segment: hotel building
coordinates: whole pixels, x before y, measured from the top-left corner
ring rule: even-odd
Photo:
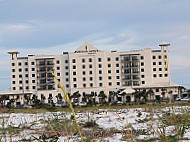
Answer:
[[[21,104],[24,103],[24,96],[31,96],[36,95],[40,100],[42,96],[45,96],[45,102],[48,102],[48,98],[52,96],[54,104],[56,101],[56,95],[63,95],[59,87],[57,82],[49,71],[53,71],[59,80],[64,86],[67,92],[72,95],[73,93],[78,91],[81,95],[79,101],[82,102],[82,96],[86,94],[98,94],[101,90],[108,96],[111,91],[121,91],[129,89],[140,90],[146,90],[152,89],[154,92],[154,99],[158,96],[163,97],[162,94],[164,88],[166,97],[174,98],[180,95],[180,86],[171,82],[170,77],[169,54],[169,49],[170,44],[165,42],[160,44],[160,49],[154,50],[147,48],[143,50],[139,50],[120,52],[115,51],[107,52],[102,51],[86,42],[73,52],[64,52],[59,55],[29,55],[26,57],[18,57],[19,51],[9,51],[11,66],[11,89],[0,92],[0,95],[7,95],[12,98],[17,97]],[[129,93],[128,98],[125,98],[121,101],[134,101],[134,98]]]

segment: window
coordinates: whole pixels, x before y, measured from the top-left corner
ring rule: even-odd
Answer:
[[[76,72],[73,72],[73,75],[76,75]]]
[[[21,62],[19,62],[18,65],[21,66]]]
[[[15,66],[15,63],[12,63],[12,66]]]
[[[35,80],[32,80],[32,83],[35,83]]]
[[[108,76],[108,79],[111,80],[111,76]]]
[[[116,73],[119,73],[119,70],[116,70]]]
[[[73,69],[76,69],[76,65],[73,65]]]
[[[28,64],[28,62],[25,62],[26,67]]]
[[[91,65],[90,63],[89,68],[92,68],[92,64]]]
[[[16,90],[16,88],[14,87],[11,89]]]
[[[111,86],[112,86],[112,82],[109,82],[108,85]]]
[[[29,86],[26,86],[26,90],[30,89],[29,88]]]
[[[101,58],[98,58],[98,62],[101,62]]]
[[[69,84],[66,84],[66,88],[69,88]]]
[[[142,67],[141,72],[144,72],[144,68],[143,69]]]
[[[162,62],[159,62],[159,65],[162,65]]]
[[[84,75],[87,73],[84,71],[81,73]]]
[[[19,69],[19,72],[22,72],[22,69]]]
[[[12,81],[12,84],[15,84],[15,81]]]
[[[165,59],[167,59],[167,55],[165,55]]]
[[[145,81],[142,81],[142,84],[145,84]]]
[[[111,67],[111,64],[108,64],[108,67]]]
[[[102,80],[102,77],[99,77],[99,80]]]
[[[162,77],[162,74],[159,74],[159,77]]]
[[[28,68],[25,68],[26,73],[28,70]]]
[[[82,62],[83,63],[85,63],[85,59],[83,57]]]
[[[160,55],[159,54],[158,59],[161,59],[163,57]]]
[[[89,62],[92,62],[92,58],[89,58]]]
[[[116,76],[116,79],[120,79],[120,76]]]
[[[115,60],[118,61],[119,61],[119,57],[116,57]]]
[[[153,68],[153,71],[156,71],[156,68]]]
[[[73,81],[77,81],[77,79],[75,78],[73,78]]]
[[[102,68],[102,66],[103,65],[99,64],[99,68]]]
[[[120,82],[117,82],[117,85],[120,85]]]
[[[73,84],[73,87],[76,88],[77,88],[77,84]]]
[[[65,60],[65,63],[68,63],[68,60]]]
[[[166,77],[168,77],[168,74],[163,75]]]
[[[65,79],[67,83],[69,80],[68,78]]]
[[[159,68],[159,71],[162,71],[162,68]]]
[[[22,75],[19,75],[19,78],[22,78]]]
[[[19,90],[22,90],[24,88],[20,87],[19,86]]]
[[[65,72],[65,75],[69,75],[69,73],[67,72]],[[74,75],[74,74],[73,73],[73,75]],[[75,75],[76,75],[76,74],[75,73]]]
[[[108,70],[108,73],[111,73],[111,70]]]
[[[86,81],[86,78],[84,76],[83,81]]]
[[[28,83],[28,80],[26,80],[25,83]]]
[[[32,71],[35,71],[35,68],[32,68]]]
[[[159,89],[157,87],[156,92],[159,92]]]
[[[145,78],[145,76],[143,75],[141,75],[141,78]]]
[[[108,56],[107,61],[111,61],[111,58],[109,57]]]
[[[102,74],[102,72],[103,71],[99,70],[99,74]]]
[[[86,84],[83,84],[83,87],[86,88]]]
[[[92,81],[93,79],[93,77],[90,77],[89,80]]]
[[[32,74],[32,77],[35,77],[35,74]]]
[[[15,72],[15,69],[12,69],[12,72]]]
[[[57,76],[60,76],[60,73],[57,73]]]
[[[93,87],[93,83],[90,83],[90,87]]]
[[[145,57],[141,56],[141,60],[145,59],[143,58]]]
[[[101,83],[99,83],[99,86],[102,87],[104,85]]]
[[[153,77],[156,78],[158,76],[155,74],[153,74]]]
[[[60,67],[57,67],[57,70],[60,70]]]
[[[156,59],[156,56],[152,56],[153,59]]]
[[[34,62],[31,62],[31,65],[34,65]]]
[[[65,69],[68,69],[68,66],[65,66]]]
[[[119,67],[119,64],[116,64],[116,67]]]
[[[153,65],[156,65],[156,62],[153,62]]]
[[[85,65],[82,65],[82,68],[85,69]]]
[[[72,59],[72,63],[76,63],[76,60],[74,59]]]
[[[92,74],[92,71],[89,71],[89,74]]]
[[[12,78],[15,78],[15,75],[12,75]]]
[[[58,65],[60,63],[58,59],[56,62]]]
[[[144,66],[144,62],[141,62],[141,66]]]
[[[36,89],[36,87],[34,86],[32,86],[32,89]]]

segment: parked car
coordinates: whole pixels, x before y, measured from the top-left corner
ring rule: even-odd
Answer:
[[[6,109],[6,106],[1,106],[0,109]]]
[[[81,102],[80,101],[79,106],[83,106],[81,107],[87,106],[87,103],[85,102]]]
[[[59,103],[55,103],[56,108],[57,107],[61,107],[63,105]]]
[[[117,105],[123,105],[123,102],[121,101],[119,101],[118,100]]]
[[[181,97],[176,97],[175,101],[176,100],[177,101],[181,101]]]
[[[67,106],[67,103],[63,102],[62,102],[55,103],[55,106],[58,107],[63,107]]]
[[[186,97],[184,98],[182,98],[181,101],[190,101],[190,98]]]

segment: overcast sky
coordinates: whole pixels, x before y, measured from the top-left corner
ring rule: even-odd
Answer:
[[[154,49],[159,48],[159,43],[166,41],[171,43],[170,52],[171,80],[190,89],[190,51],[189,47],[190,43],[190,0],[93,0],[12,0],[0,0],[0,91],[9,88],[11,84],[10,79],[10,63],[7,51],[14,49],[20,51],[20,56],[26,56],[29,54],[60,54],[64,51],[73,51],[86,41],[102,50],[108,51],[112,50],[123,51],[142,49],[149,47]]]

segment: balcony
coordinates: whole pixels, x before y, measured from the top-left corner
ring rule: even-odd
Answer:
[[[41,79],[42,78],[46,78],[46,76],[37,76],[37,78]]]
[[[121,80],[131,80],[131,78],[124,78]]]
[[[46,69],[41,69],[43,70],[37,70],[37,72],[46,72]]]

